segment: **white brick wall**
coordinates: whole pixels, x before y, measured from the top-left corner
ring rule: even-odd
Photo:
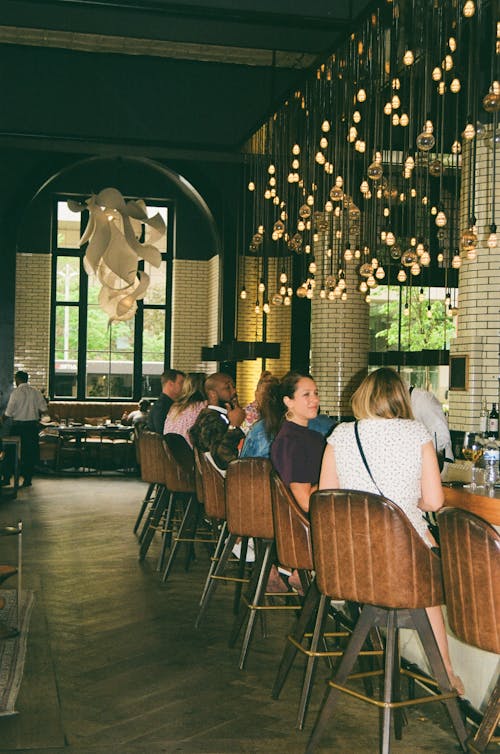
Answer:
[[[500,248],[488,249],[487,242],[491,220],[491,196],[494,189],[496,196],[500,196],[500,176],[497,170],[496,187],[492,185],[492,150],[487,147],[483,139],[476,144],[476,200],[474,210],[477,221],[478,243],[476,261],[469,261],[462,253],[462,266],[459,273],[459,307],[457,336],[452,342],[451,355],[467,355],[469,363],[468,389],[464,391],[450,391],[450,410],[449,421],[451,429],[478,430],[479,416],[482,400],[486,399],[490,405],[499,399],[500,297]],[[463,174],[460,219],[460,234],[467,228],[469,211],[469,172],[470,146],[466,145],[463,156]],[[500,226],[500,202],[497,202],[498,215],[497,222]]]
[[[202,362],[201,357],[201,347],[213,345],[219,341],[218,324],[220,315],[219,296],[219,256],[214,256],[209,261],[183,260],[174,260],[173,265],[172,345],[171,354],[171,366],[186,371],[202,371],[208,374],[216,370],[216,362]]]
[[[51,280],[51,254],[40,254],[18,253],[16,257],[16,286],[14,358],[15,370],[22,369],[29,373],[31,385],[39,389],[48,389],[50,345],[50,302]]]

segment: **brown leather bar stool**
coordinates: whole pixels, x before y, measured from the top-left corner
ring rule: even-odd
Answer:
[[[335,640],[349,636],[349,631],[336,631],[325,634],[326,623],[329,615],[329,598],[319,592],[311,572],[314,568],[309,519],[276,472],[271,471],[271,485],[275,538],[278,560],[281,565],[291,569],[297,569],[306,595],[301,613],[293,631],[289,634],[272,692],[272,697],[277,700],[298,652],[304,654],[307,659],[298,712],[297,727],[302,730],[311,692],[316,664],[319,658],[339,657],[343,654],[341,649],[328,649],[325,640],[326,636]],[[313,623],[312,634],[305,633]],[[321,642],[325,648],[319,649]]]
[[[228,556],[228,551],[234,545],[235,537],[250,537],[254,539],[256,557],[250,582],[234,623],[229,642],[230,647],[234,645],[246,620],[245,631],[240,655],[239,668],[243,670],[254,629],[257,613],[263,614],[268,610],[297,610],[299,600],[295,592],[285,592],[275,596],[293,598],[295,604],[278,605],[266,605],[266,587],[272,566],[276,559],[276,550],[274,538],[274,527],[272,511],[270,475],[272,466],[268,458],[243,458],[231,462],[227,469],[225,486],[226,498],[226,513],[228,530],[232,536],[227,541],[220,563]]]
[[[158,490],[159,484],[157,478],[158,475],[153,462],[153,454],[151,454],[149,446],[151,433],[145,430],[136,437],[136,455],[138,466],[140,470],[142,481],[148,483],[148,487],[133,528],[134,535],[137,532],[147,509],[152,503]],[[143,460],[141,460],[141,451],[143,455]]]
[[[491,525],[476,515],[460,509],[446,508],[438,513],[443,577],[448,620],[451,628],[460,640],[484,650],[500,654],[500,535]],[[468,741],[469,751],[483,752],[491,740],[498,741],[493,735],[500,719],[500,678],[499,674],[485,710],[482,721],[473,739]]]
[[[163,437],[163,445],[165,457],[166,486],[172,494],[171,503],[166,513],[165,528],[168,532],[171,523],[174,506],[177,502],[181,505],[182,517],[180,524],[176,532],[172,534],[172,543],[168,559],[162,577],[162,581],[166,582],[177,554],[179,544],[184,543],[188,544],[188,549],[185,566],[187,571],[190,562],[194,557],[194,544],[202,507],[196,496],[195,468],[193,451],[181,434],[169,433]],[[159,570],[161,570],[167,540],[165,538],[159,562]]]
[[[332,679],[305,753],[314,753],[341,692],[375,705],[382,711],[380,753],[389,754],[392,709],[402,709],[408,705],[439,701],[445,703],[461,747],[465,751],[467,734],[460,713],[456,693],[451,687],[425,608],[444,603],[441,575],[440,559],[425,544],[400,508],[390,501],[378,495],[347,490],[321,490],[311,495],[310,514],[314,561],[318,588],[324,594],[337,599],[344,599],[364,604],[361,613],[340,663]],[[417,630],[441,693],[403,701],[399,699],[399,677],[401,673],[414,677],[413,673],[400,670],[399,663],[398,629],[403,627]],[[383,699],[375,699],[349,687],[346,683],[362,646],[374,625],[386,629],[385,657]]]
[[[225,569],[237,537],[228,533],[226,514],[225,489],[225,479],[219,470],[207,459],[206,455],[195,448],[195,475],[199,477],[198,483],[202,488],[205,515],[213,521],[214,528],[219,528],[219,534],[214,552],[211,558],[210,566],[200,600],[200,607],[195,625],[198,629],[210,601],[220,580],[236,582],[236,587],[234,601],[234,612],[237,612],[241,597],[242,584],[249,582],[244,576],[248,538],[243,538],[241,551],[240,564],[237,576],[227,576]],[[226,547],[226,556],[222,564],[218,568],[227,538],[231,537],[231,546]]]
[[[148,491],[145,499],[142,503],[137,525],[138,526],[149,503],[150,505],[149,511],[139,536],[140,547],[139,556],[140,561],[144,560],[150,547],[156,532],[161,531],[165,537],[165,526],[161,523],[172,497],[166,485],[165,456],[162,438],[159,434],[145,430],[141,436],[141,476],[143,480],[149,483]]]

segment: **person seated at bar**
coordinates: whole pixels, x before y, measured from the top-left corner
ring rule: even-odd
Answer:
[[[379,494],[391,500],[401,508],[428,547],[435,547],[436,543],[427,526],[423,512],[440,510],[444,499],[436,453],[432,438],[422,423],[414,419],[408,388],[392,368],[381,368],[369,374],[353,394],[351,404],[356,421],[342,423],[336,427],[328,439],[321,470],[319,489],[350,489]],[[460,695],[464,693],[463,682],[453,671],[441,606],[427,607],[427,614],[437,640],[450,681]]]
[[[128,413],[124,413],[121,419],[122,424],[129,426],[137,426],[139,427],[143,425],[147,422],[149,410],[151,406],[151,402],[147,399],[142,398],[138,404],[138,408]]]
[[[275,377],[266,382],[261,392],[260,403],[260,412],[261,418],[251,426],[244,442],[240,457],[262,457],[269,458],[271,444],[281,425],[285,408],[279,390],[279,379]],[[326,437],[332,430],[335,424],[334,420],[325,414],[319,414],[308,421],[308,428],[320,433]]]
[[[205,373],[199,372],[189,372],[184,381],[183,387],[178,399],[172,404],[165,420],[163,434],[174,433],[183,436],[187,443],[192,447],[189,431],[194,424],[202,409],[207,406],[207,402],[204,388],[206,377]]]
[[[260,376],[255,389],[254,400],[245,407],[245,416],[244,425],[248,431],[261,417],[261,408],[264,395],[269,384],[273,381],[278,381],[278,379],[272,375],[270,371],[264,370]]]
[[[202,452],[210,454],[210,458],[221,471],[225,472],[229,463],[238,457],[240,447],[245,436],[241,426],[245,417],[245,412],[239,405],[235,385],[231,376],[220,371],[211,375],[206,379],[204,387],[208,402],[207,407],[201,410],[194,424],[189,431],[192,444]]]
[[[270,455],[273,465],[283,481],[287,485],[302,509],[308,513],[310,495],[317,489],[323,453],[325,446],[325,439],[323,435],[308,427],[309,421],[317,416],[320,402],[316,384],[310,375],[297,372],[289,372],[282,380],[279,387],[280,404],[275,402],[276,409],[281,412],[281,425],[271,445]]]
[[[147,429],[159,434],[163,434],[165,419],[170,408],[173,403],[179,396],[182,389],[185,376],[184,372],[174,369],[167,369],[162,373],[161,378],[162,391],[161,394],[154,403],[150,410],[146,424]]]

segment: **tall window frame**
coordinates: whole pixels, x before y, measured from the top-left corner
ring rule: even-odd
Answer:
[[[60,238],[59,206],[71,199],[82,202],[87,196],[66,193],[53,195],[51,247],[52,254],[49,392],[52,399],[59,400],[118,402],[137,401],[144,396],[156,396],[160,391],[160,373],[170,365],[172,305],[172,262],[174,254],[176,203],[170,199],[145,199],[146,206],[151,210],[164,208],[166,227],[165,247],[162,251],[162,265],[165,271],[165,289],[160,301],[155,301],[151,288],[145,298],[137,302],[137,311],[133,319],[133,345],[130,351],[132,358],[125,367],[131,378],[130,389],[126,395],[113,395],[110,387],[105,395],[89,394],[89,365],[88,322],[89,310],[93,304],[89,302],[89,279],[83,266],[86,244],[80,249],[78,242],[88,221],[88,212],[75,217],[79,223],[78,234],[71,232],[69,241]],[[163,316],[163,354],[162,363],[150,364],[155,374],[143,373],[143,354],[148,355],[147,334],[146,322],[152,318],[158,319],[157,313]],[[64,263],[66,267],[66,273],[78,279],[76,285],[67,282],[65,275],[60,275]],[[60,334],[61,322],[65,323],[63,345]],[[139,271],[145,268],[142,260],[138,266]],[[112,369],[111,350],[108,365]],[[61,279],[65,279],[62,293]]]

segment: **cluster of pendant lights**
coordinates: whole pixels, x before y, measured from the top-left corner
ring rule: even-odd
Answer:
[[[252,256],[258,259],[256,312],[270,313],[272,305],[289,305],[293,296],[331,300],[347,300],[349,275],[369,303],[371,290],[385,279],[406,287],[406,300],[411,286],[417,286],[422,301],[424,285],[430,286],[430,268],[458,269],[464,260],[473,263],[477,256],[478,234],[486,232],[488,248],[496,247],[495,198],[497,123],[500,100],[497,61],[500,51],[500,28],[496,0],[437,3],[432,0],[391,1],[381,5],[303,87],[292,96],[249,142],[243,216],[252,220],[241,223],[241,299],[247,298],[245,260]],[[488,228],[478,229],[475,215],[476,193],[476,152],[481,140],[490,148],[491,211]],[[293,258],[300,257],[300,283],[292,288]],[[457,313],[448,290],[444,304],[449,315]],[[276,279],[269,279],[269,258],[276,258]],[[482,92],[480,71],[486,72],[488,83]]]

